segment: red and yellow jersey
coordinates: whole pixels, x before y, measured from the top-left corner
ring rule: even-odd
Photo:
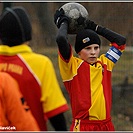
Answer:
[[[3,72],[0,72],[0,131],[14,130],[15,131],[39,131],[39,128],[30,110],[25,110],[25,106],[22,104],[21,100],[22,96],[19,89],[17,82],[8,74]]]
[[[102,55],[97,59],[97,63],[95,65],[91,65],[84,61],[78,58],[73,56],[73,54],[72,53],[70,58],[67,62],[62,57],[60,53],[59,54],[59,66],[62,78],[65,86],[70,96],[70,98],[72,109],[73,118],[75,119],[79,119],[100,120],[104,120],[110,118],[112,100],[111,79],[111,75],[114,65],[117,61],[122,53],[122,52],[113,46],[112,46],[107,53]],[[72,52],[72,50],[71,49],[71,54]]]
[[[18,46],[10,47],[2,45],[0,47],[0,71],[4,71],[8,73],[17,80],[21,91],[34,116],[38,123],[41,130],[46,130],[46,120],[43,119],[49,118],[60,113],[62,113],[68,110],[68,107],[66,99],[64,97],[57,81],[56,75],[53,67],[52,63],[49,58],[43,55],[37,54],[33,52],[32,51],[30,47],[24,44]]]

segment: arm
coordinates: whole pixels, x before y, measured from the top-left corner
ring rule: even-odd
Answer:
[[[96,24],[92,21],[89,20],[87,25],[87,29],[88,28],[94,31],[98,34],[102,36],[107,39],[107,40],[111,42],[111,46],[112,46],[106,54],[105,56],[114,63],[116,63],[119,59],[122,53],[125,48],[126,38],[123,36],[111,30],[104,27],[100,26]]]
[[[53,127],[56,131],[61,131],[61,130],[65,131],[66,130],[66,126],[65,119],[63,113],[64,112],[66,112],[69,108],[69,107],[60,87],[58,83],[58,81],[56,77],[56,73],[55,72],[54,67],[50,59],[48,57],[47,59],[47,63],[45,59],[45,67],[44,65],[45,75],[43,77],[43,81],[45,81],[45,84],[42,84],[42,95],[41,99],[42,103],[42,106],[44,110],[44,112],[46,116],[50,121],[50,125],[51,123]]]
[[[53,117],[52,117],[49,119],[52,125],[55,129],[55,131],[67,131],[67,128],[65,118],[63,113],[57,115]]]
[[[106,28],[101,27],[103,26],[98,26],[97,31],[96,32],[100,35],[104,37],[108,40],[113,44],[115,43],[116,44],[119,46],[118,48],[120,48],[121,50],[123,49],[121,49],[120,46],[125,45],[126,41],[126,38],[123,36],[115,32],[113,32],[113,31]]]
[[[59,11],[58,9],[54,15],[54,22],[56,25],[58,29],[58,34],[57,32],[56,40],[59,50],[60,53],[62,57],[66,60],[68,60],[70,56],[70,46],[68,42],[67,33],[69,21],[69,18],[68,17],[64,15],[64,10],[61,8]]]
[[[87,29],[88,28],[95,31],[97,33],[105,38],[113,44],[116,45],[114,46],[121,50],[123,50],[123,46],[124,47],[126,42],[126,38],[123,36],[111,30],[104,27],[100,26],[96,24],[92,21],[89,20],[87,25]]]
[[[68,60],[70,57],[70,46],[67,39],[67,31],[68,25],[65,21],[64,23],[62,23],[58,31],[57,38],[56,36],[56,41],[58,45],[59,51],[62,56],[65,60]]]

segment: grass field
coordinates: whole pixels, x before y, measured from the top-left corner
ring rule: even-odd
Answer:
[[[133,84],[133,68],[132,70],[133,64],[133,48],[128,48],[122,55],[120,60],[119,60],[114,68],[112,78],[112,84],[115,85],[121,84],[123,83],[126,76],[128,76],[129,80],[129,84]],[[64,91],[64,86],[61,79],[58,65],[57,54],[57,48],[55,47],[46,47],[48,48],[41,49],[37,51],[37,52],[45,55],[49,57],[53,63],[57,77],[58,80],[63,92],[67,99],[67,94],[65,90]],[[114,114],[112,110],[112,117],[115,127],[117,131],[132,131],[133,129],[133,122],[130,121],[130,117],[128,116],[126,116],[120,113]],[[69,111],[65,113],[68,127],[68,131],[71,123],[71,111]],[[123,101],[120,101],[120,105],[115,105],[118,109],[119,107],[120,106],[124,106],[121,108],[126,108],[125,103],[126,105],[124,98]],[[101,50],[101,54],[106,52],[109,49],[105,47],[104,46]],[[49,123],[48,121],[48,130],[53,130],[53,129]],[[114,110],[115,113],[115,108],[113,108]],[[69,101],[68,98],[67,100]],[[133,108],[132,109],[133,111]]]

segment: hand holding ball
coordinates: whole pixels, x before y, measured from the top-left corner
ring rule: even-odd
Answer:
[[[75,34],[80,30],[84,29],[87,25],[86,22],[87,24],[87,20],[89,20],[89,16],[88,12],[85,8],[85,7],[78,3],[74,3],[76,2],[72,3],[67,3],[65,4],[61,7],[60,8],[58,11],[58,16],[60,17],[56,20],[55,24],[56,23],[57,26],[58,19],[61,18],[62,17],[63,19],[62,20],[60,19],[60,23],[64,21],[65,19],[69,22],[68,33],[69,34]],[[61,14],[62,11],[62,16]],[[60,14],[59,12],[60,10]]]

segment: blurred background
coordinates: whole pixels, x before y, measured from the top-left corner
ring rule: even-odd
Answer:
[[[112,115],[114,126],[115,124],[116,131],[133,131],[133,3],[131,2],[78,2],[81,4],[87,9],[89,14],[89,18],[94,21],[98,24],[113,30],[123,35],[127,38],[127,46],[125,51],[121,58],[117,63],[113,71],[112,81],[113,97]],[[57,33],[57,29],[54,23],[54,14],[57,9],[67,2],[4,2],[0,2],[0,13],[3,10],[3,6],[23,6],[29,13],[33,29],[33,38],[30,44],[33,50],[38,53],[43,54],[49,57],[53,63],[61,89],[69,104],[70,105],[69,97],[67,92],[65,89],[61,79],[58,66],[57,51],[57,45],[55,41],[56,33]],[[101,54],[107,51],[109,47],[109,42],[100,36],[102,43]],[[68,129],[68,131],[70,126],[72,117],[71,114],[71,109],[65,113]],[[73,47],[74,45],[75,35],[69,35],[68,37]],[[51,126],[48,121],[48,130],[53,130]],[[76,57],[76,53],[75,54]]]

